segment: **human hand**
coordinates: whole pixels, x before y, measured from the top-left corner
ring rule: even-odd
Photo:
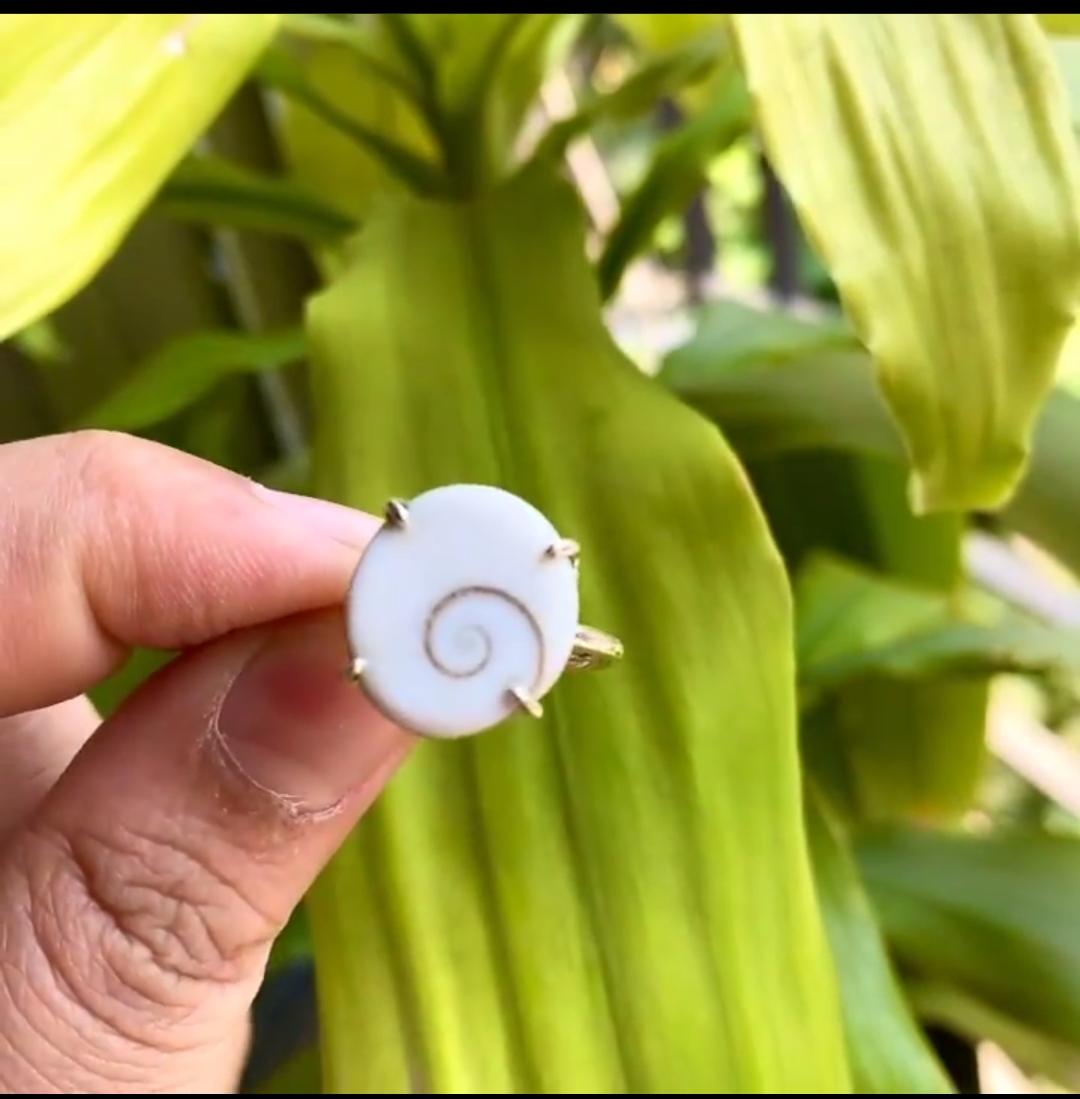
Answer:
[[[110,433],[86,432],[0,445],[0,1088],[13,1092],[218,1092],[235,1090],[245,1053],[249,1012],[272,942],[309,884],[409,751],[411,738],[380,716],[342,674],[348,662],[338,610],[356,559],[379,521],[362,513],[312,500],[273,494],[232,473],[156,444]],[[132,645],[182,651],[103,724],[83,692],[120,667]]]

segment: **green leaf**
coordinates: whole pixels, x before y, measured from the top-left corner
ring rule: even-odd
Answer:
[[[854,678],[876,675],[907,679],[954,674],[988,675],[999,671],[1080,675],[1080,631],[1046,626],[989,599],[971,597],[962,601],[951,595],[908,583],[823,555],[809,562],[796,580],[799,668],[806,685],[819,690]]]
[[[366,149],[314,111],[287,97],[281,104],[281,132],[292,175],[311,194],[362,222],[377,195],[405,190],[409,186],[385,166],[381,158]],[[357,65],[351,51],[335,45],[315,46],[306,49],[299,64],[306,80],[323,99],[333,103],[361,125],[408,149],[413,155],[434,162],[439,154],[428,125],[409,97],[384,82],[372,79],[365,69]],[[392,44],[379,37],[382,22],[362,24],[372,49],[389,64],[393,63]]]
[[[283,48],[271,48],[260,61],[259,72],[262,79],[270,86],[304,107],[376,159],[385,170],[418,194],[437,195],[450,193],[451,183],[439,166],[386,134],[378,125],[370,125],[359,120],[350,110],[324,95],[308,77],[302,64],[293,59]]]
[[[859,842],[858,861],[891,945],[917,978],[949,985],[1021,1025],[1080,1050],[1080,939],[1076,932],[1080,898],[1080,840],[1074,837],[1034,833],[1006,833],[984,836],[913,831],[889,831]]]
[[[11,336],[11,342],[23,355],[37,363],[44,365],[61,363],[70,361],[72,352],[57,330],[54,317],[44,316]]]
[[[5,168],[0,179],[0,258],[5,274],[0,292],[0,340],[54,309],[88,283],[112,253],[167,176],[236,89],[275,30],[278,16],[211,14],[42,15],[20,14],[0,16],[0,52],[7,60],[0,75],[0,147],[4,148]]]
[[[538,159],[557,160],[563,156],[571,142],[602,120],[624,120],[652,110],[663,96],[699,81],[717,67],[721,42],[715,33],[693,41],[648,62],[636,70],[611,92],[594,94],[573,114],[553,124],[538,145],[534,155]]]
[[[136,431],[146,429],[189,407],[225,378],[235,374],[278,369],[302,358],[306,354],[305,334],[297,328],[278,332],[258,334],[229,331],[198,332],[173,342],[151,357],[81,419],[80,426]]]
[[[772,523],[787,544],[797,540],[797,555],[789,554],[789,568],[796,570],[815,548],[823,547],[942,593],[951,593],[960,578],[961,520],[955,515],[914,516],[906,499],[899,441],[866,361],[843,318],[806,319],[723,301],[702,310],[697,336],[666,359],[660,378],[717,421],[752,470]],[[957,677],[914,683],[876,675],[846,684],[828,703],[828,712],[807,714],[806,750],[816,776],[853,817],[869,819],[947,818],[967,808],[983,771],[986,683]],[[854,444],[872,444],[854,456],[826,452],[838,446],[837,422],[843,420]],[[843,379],[850,368],[862,370],[866,386],[853,392],[829,384],[834,374]],[[819,693],[804,686],[804,702],[815,702]],[[891,446],[874,448],[882,433]]]
[[[715,31],[718,22],[728,17],[721,15],[697,13],[680,14],[668,13],[628,13],[617,14],[613,17],[627,29],[638,43],[652,53],[665,53],[685,46]]]
[[[659,143],[643,179],[625,201],[618,220],[612,229],[598,263],[598,274],[604,298],[613,295],[629,262],[649,246],[656,230],[665,217],[683,210],[705,183],[707,169],[711,160],[746,131],[749,121],[749,103],[745,86],[737,69],[731,67],[723,75],[715,96],[706,108]]]
[[[584,219],[571,191],[545,174],[529,173],[470,205],[387,203],[362,231],[348,272],[312,303],[309,322],[319,433],[315,450],[316,489],[323,495],[369,509],[436,484],[465,480],[502,485],[532,501],[582,544],[582,616],[624,640],[627,658],[601,675],[564,678],[546,698],[541,722],[520,718],[467,742],[422,745],[320,880],[310,899],[325,1025],[327,1085],[336,1090],[525,1091],[844,1090],[847,1080],[837,1001],[804,849],[796,746],[791,611],[785,575],[744,476],[716,432],[623,359],[604,329],[584,251]]]
[[[350,16],[343,19],[320,14],[304,13],[291,13],[283,16],[283,30],[313,43],[347,46],[351,59],[358,62],[364,71],[417,103],[421,100],[421,89],[402,66],[396,64],[387,54],[388,37],[379,33],[379,28],[374,16]]]
[[[660,58],[668,54],[700,44],[719,34],[730,43],[728,16],[715,14],[627,13],[614,15],[613,19],[628,32],[645,59]],[[707,106],[720,78],[715,74],[703,82],[674,89],[675,97],[689,113],[696,113]]]
[[[494,160],[502,172],[511,166],[518,136],[530,109],[535,105],[543,83],[552,72],[566,61],[588,17],[580,14],[528,15],[528,21],[514,34],[496,71],[488,97],[486,111],[490,128]]]
[[[767,149],[876,366],[878,379],[900,426],[914,466],[911,494],[917,512],[999,507],[1009,499],[1026,469],[1035,419],[1050,388],[1080,290],[1080,239],[1075,142],[1047,42],[1033,15],[733,15]]]
[[[761,456],[801,450],[836,449],[904,460],[903,444],[875,383],[869,356],[840,329],[797,320],[778,310],[761,310],[728,300],[702,309],[695,337],[666,356],[659,377],[682,398],[715,420],[742,455]]]
[[[1053,35],[1071,36],[1080,35],[1080,15],[1057,13],[1055,14],[1039,14],[1037,17],[1041,25],[1046,32]]]
[[[989,1041],[998,1045],[1030,1076],[1047,1076],[1074,1094],[1080,1088],[1080,1047],[1050,1037],[1044,1032],[1024,1026],[1011,1017],[948,985],[929,981],[918,981],[909,985],[909,997],[921,1017],[928,1022],[948,1029],[974,1043]]]
[[[397,34],[402,54],[411,57],[415,71],[429,88],[429,114],[439,132],[448,170],[461,194],[472,194],[502,178],[510,167],[517,133],[547,74],[565,58],[586,17],[578,14],[462,14],[437,13],[417,15],[384,15]]]
[[[862,1094],[945,1094],[955,1092],[914,1018],[892,966],[872,908],[865,893],[840,822],[833,817],[823,798],[812,790],[807,795],[807,824],[815,879],[840,983],[845,1031],[855,1090]]]
[[[900,436],[877,387],[868,355],[856,350],[790,356],[730,370],[724,347],[724,332],[730,329],[722,319],[703,323],[696,337],[667,357],[659,376],[676,392],[715,421],[744,458],[819,449],[849,451],[903,462],[904,452]],[[1080,400],[1059,389],[1052,392],[1043,407],[1036,426],[1031,462],[1012,500],[999,514],[1004,522],[1038,542],[1080,576],[1080,480],[1076,476],[1076,441],[1080,436]],[[767,329],[773,314],[757,311],[758,322]],[[707,309],[705,316],[719,317]]]
[[[233,227],[253,229],[294,236],[318,242],[333,241],[356,228],[356,223],[349,215],[324,202],[293,181],[270,177],[216,157],[200,156],[187,158],[171,176],[160,193],[158,203],[163,212],[177,218]]]

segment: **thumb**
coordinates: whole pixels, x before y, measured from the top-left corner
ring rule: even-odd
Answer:
[[[411,738],[378,714],[347,679],[342,625],[336,613],[321,613],[231,635],[179,659],[150,681],[95,734],[0,858],[0,941],[5,945],[0,973],[0,1049],[18,1050],[17,1060],[0,1055],[0,1085],[11,1090],[115,1091],[221,1091],[235,1088],[235,1045],[263,974],[270,946],[309,884],[408,752]]]

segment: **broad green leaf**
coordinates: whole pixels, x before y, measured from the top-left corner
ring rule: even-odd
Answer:
[[[818,353],[785,358],[738,370],[727,369],[721,325],[702,326],[698,336],[666,358],[660,377],[683,398],[715,420],[743,457],[755,457],[810,450],[841,450],[903,462],[904,450],[898,431],[876,386],[869,358],[859,351]],[[1080,576],[1080,479],[1076,475],[1076,447],[1080,432],[1080,399],[1056,388],[1045,403],[1036,426],[1031,461],[1012,501],[1000,513],[1004,522],[1037,541]],[[762,313],[762,323],[769,324],[769,314]]]
[[[666,359],[660,378],[717,421],[749,467],[783,546],[797,540],[798,554],[788,551],[789,569],[796,570],[815,549],[827,549],[942,593],[951,593],[960,579],[962,522],[957,514],[913,515],[906,496],[899,441],[867,364],[843,320],[810,321],[727,302],[705,308],[696,337]],[[877,676],[845,684],[824,710],[804,713],[804,750],[816,776],[853,817],[875,819],[947,819],[968,807],[983,771],[986,683],[957,676],[916,683]],[[834,375],[844,379],[850,369],[862,369],[866,386],[853,392],[828,384]],[[843,419],[855,442],[871,446],[838,446],[834,424]],[[874,449],[883,430],[892,447]]]
[[[612,229],[598,263],[598,273],[602,292],[605,298],[614,294],[627,266],[636,255],[648,248],[659,225],[664,218],[685,208],[704,184],[710,161],[746,131],[749,121],[749,103],[745,86],[737,69],[729,66],[721,78],[715,96],[701,112],[659,143],[642,180],[624,202],[618,221]]]
[[[861,568],[823,555],[807,564],[798,578],[796,588],[799,668],[805,684],[818,690],[870,674],[906,679],[949,674],[988,674],[1003,671],[1080,676],[1080,630],[1050,627],[971,592],[964,600]]]
[[[198,332],[169,344],[126,377],[122,384],[82,417],[81,425],[119,430],[138,431],[154,425],[190,406],[225,378],[235,374],[277,369],[303,358],[306,352],[304,332],[293,329],[279,332],[256,334],[231,331]]]
[[[316,885],[311,902],[321,995],[328,1009],[324,1031],[328,1085],[337,1090],[523,1091],[844,1090],[847,1080],[838,1005],[804,847],[796,744],[791,609],[785,575],[744,477],[717,433],[624,360],[604,329],[584,251],[584,218],[568,187],[533,171],[470,205],[389,203],[362,230],[349,270],[311,305],[309,324],[319,433],[315,453],[316,490],[368,510],[436,484],[468,480],[502,485],[525,496],[581,542],[583,618],[622,637],[627,658],[602,674],[564,678],[547,697],[542,721],[520,719],[469,741],[423,745]]]
[[[277,15],[64,14],[17,14],[0,16],[0,53],[6,60],[0,79],[0,147],[5,151],[0,180],[0,258],[5,274],[0,292],[0,340],[54,309],[86,284],[110,256],[163,181],[233,93],[277,28]]]
[[[955,1091],[915,1020],[891,964],[874,912],[864,891],[842,827],[820,795],[811,790],[807,794],[807,824],[816,885],[839,978],[847,1044],[855,1089],[862,1094],[947,1094]]]
[[[860,867],[891,945],[917,978],[950,985],[1025,1027],[1080,1050],[1080,937],[1076,934],[1080,897],[1080,839],[1068,836],[1017,832],[986,836],[912,831],[892,831],[863,839],[857,850]]]
[[[160,192],[157,202],[163,212],[180,219],[202,221],[217,225],[280,233],[320,242],[337,240],[355,228],[355,221],[347,214],[326,203],[293,181],[267,176],[216,157],[200,156],[188,158],[181,163]]]
[[[1080,247],[1075,140],[1046,39],[1032,15],[863,15],[735,15],[733,19],[768,151],[866,346],[913,463],[912,500],[917,512],[999,507],[1009,499],[1027,467],[1034,421],[1049,390],[1080,291]]]
[[[624,120],[653,110],[663,96],[700,80],[718,65],[719,43],[716,35],[710,35],[664,54],[643,64],[611,91],[594,94],[582,104],[576,112],[552,125],[538,145],[535,155],[538,159],[558,160],[575,139],[602,120]]]

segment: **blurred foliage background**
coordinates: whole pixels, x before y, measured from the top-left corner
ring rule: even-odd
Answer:
[[[625,641],[628,659],[598,682],[559,685],[541,725],[522,719],[475,742],[425,748],[336,858],[278,943],[257,1010],[245,1091],[1073,1091],[1080,1083],[1080,409],[1072,324],[1080,288],[1074,107],[1080,67],[1080,15],[414,15],[0,16],[1,245],[8,288],[0,294],[0,441],[90,426],[141,433],[273,484],[377,510],[385,498],[456,480],[495,482],[527,496],[583,544],[583,606]],[[140,653],[95,696],[106,713],[170,654]]]

